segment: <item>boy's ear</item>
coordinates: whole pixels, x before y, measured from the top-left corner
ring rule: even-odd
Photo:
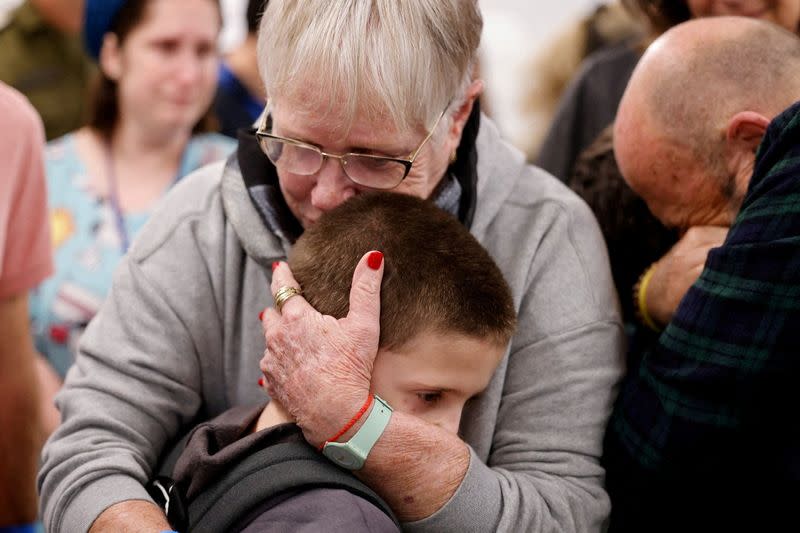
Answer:
[[[118,81],[122,70],[122,64],[121,51],[118,38],[115,34],[110,32],[105,34],[101,48],[99,59],[99,64],[101,69],[106,76],[113,81]]]

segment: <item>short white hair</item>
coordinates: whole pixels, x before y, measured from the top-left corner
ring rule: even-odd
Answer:
[[[482,28],[482,19],[476,0],[270,0],[262,18],[258,41],[259,70],[269,97],[298,94],[312,82],[319,95],[327,99],[331,110],[335,108],[351,121],[360,109],[374,118],[386,113],[398,129],[410,129],[424,125],[429,128],[448,103],[454,108],[462,101],[471,79]]]

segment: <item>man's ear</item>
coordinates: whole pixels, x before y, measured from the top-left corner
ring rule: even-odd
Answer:
[[[736,114],[728,121],[725,134],[729,170],[738,173],[742,171],[742,167],[747,167],[752,171],[756,152],[771,120],[758,112],[744,111]]]
[[[464,128],[473,108],[475,102],[483,91],[484,85],[482,79],[475,79],[470,84],[466,91],[464,100],[453,116],[452,122],[448,131],[448,139],[452,144],[453,149],[459,145]]]
[[[101,48],[99,58],[99,65],[104,74],[110,79],[117,82],[122,72],[122,64],[121,51],[118,38],[115,34],[110,32],[105,34]]]

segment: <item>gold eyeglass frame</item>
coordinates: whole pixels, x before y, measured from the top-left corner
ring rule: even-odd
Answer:
[[[262,138],[275,140],[315,151],[321,155],[320,166],[315,171],[304,175],[312,175],[319,171],[325,163],[325,159],[330,158],[338,159],[345,175],[355,184],[377,190],[389,190],[399,186],[409,173],[415,160],[422,149],[432,136],[450,105],[452,101],[448,103],[439,115],[431,129],[417,148],[409,155],[407,159],[354,152],[349,152],[342,154],[335,154],[323,151],[320,147],[303,141],[277,135],[266,131],[271,121],[270,102],[266,103],[264,117],[261,124],[255,133],[262,151],[269,157],[268,153],[261,142]],[[357,181],[347,172],[346,157],[356,157],[382,161],[396,162],[402,164],[405,170],[403,176],[393,185],[386,187],[377,187]],[[277,167],[277,163],[271,160]]]

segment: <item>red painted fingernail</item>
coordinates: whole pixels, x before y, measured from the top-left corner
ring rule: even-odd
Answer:
[[[382,252],[378,251],[374,251],[369,254],[367,262],[369,267],[374,270],[378,270],[381,265],[383,260],[383,256]]]
[[[263,377],[261,377],[260,379],[259,377],[258,383],[259,387],[264,387],[264,384],[265,382]]]
[[[280,262],[277,261],[272,263],[272,271],[274,272],[277,268],[279,266]]]
[[[263,318],[265,311],[266,310],[262,310],[259,314],[259,321],[262,321],[263,323]]]

